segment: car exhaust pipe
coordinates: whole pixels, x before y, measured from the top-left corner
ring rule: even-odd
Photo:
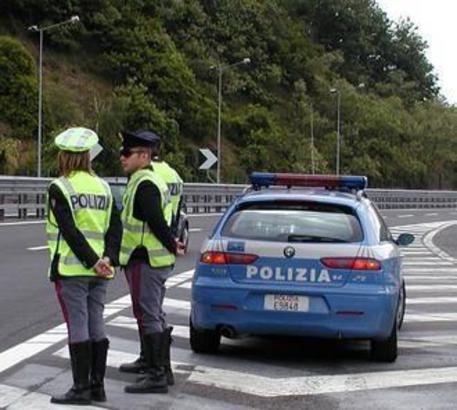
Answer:
[[[228,325],[222,325],[219,330],[220,334],[225,337],[231,339],[237,338],[236,337],[237,333],[233,327]]]

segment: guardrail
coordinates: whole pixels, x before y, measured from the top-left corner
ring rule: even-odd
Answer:
[[[0,220],[10,217],[22,219],[31,218],[44,218],[46,210],[46,190],[51,178],[16,177],[0,176]],[[377,204],[380,209],[409,209],[432,208],[457,208],[457,191],[396,190],[376,189],[366,189],[367,196]],[[221,212],[245,189],[247,185],[229,184],[186,183],[184,187],[184,201],[186,205],[186,211],[191,214]],[[125,182],[125,178],[108,178],[109,183],[121,187]]]

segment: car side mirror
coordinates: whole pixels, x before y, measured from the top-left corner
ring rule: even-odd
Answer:
[[[401,233],[395,241],[396,244],[400,246],[406,246],[410,244],[415,240],[414,235],[407,233]]]

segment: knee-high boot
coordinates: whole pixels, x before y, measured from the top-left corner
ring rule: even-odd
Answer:
[[[172,371],[170,354],[171,346],[173,340],[171,334],[173,330],[173,326],[169,326],[164,332],[164,336],[162,342],[162,352],[164,368],[167,380],[168,385],[174,385],[174,376]]]
[[[90,378],[91,395],[91,399],[98,402],[106,402],[106,395],[104,387],[104,380],[106,369],[107,351],[108,353],[109,343],[108,339],[103,339],[96,342],[92,342],[92,364]]]
[[[125,392],[130,393],[168,393],[168,386],[167,379],[165,374],[162,353],[162,341],[165,332],[157,333],[153,333],[144,335],[144,341],[145,355],[148,368],[145,377],[133,384],[125,387]]]
[[[73,381],[73,385],[68,392],[60,396],[53,396],[51,399],[51,403],[62,404],[76,404],[81,405],[90,404],[91,400],[89,378],[89,373],[91,365],[91,342],[89,341],[69,344]]]
[[[127,373],[146,373],[147,367],[144,349],[144,344],[143,335],[141,330],[139,330],[140,350],[140,355],[135,361],[128,363],[120,364],[119,371]]]

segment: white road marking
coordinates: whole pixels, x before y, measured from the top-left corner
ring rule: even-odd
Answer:
[[[180,288],[190,289],[192,287],[192,283],[191,281],[187,281],[185,282],[184,282],[178,285],[179,289]]]
[[[113,319],[106,324],[108,325],[123,328],[131,329],[137,331],[138,326],[135,318],[124,316],[118,316]],[[177,325],[173,324],[173,331],[172,333],[173,337],[178,337],[188,339],[189,337],[189,326]]]
[[[411,298],[407,296],[406,303],[407,306],[411,305],[426,304],[428,305],[435,304],[457,303],[457,297],[451,297],[453,296],[447,297],[437,296],[433,297]]]
[[[48,248],[47,244],[46,246],[39,246],[27,248],[27,250],[34,251],[47,250]]]
[[[64,340],[67,339],[67,328],[65,322],[49,330],[27,340],[0,353],[0,373],[33,356],[45,350],[51,346]],[[131,301],[130,295],[126,295],[106,305],[105,308],[104,315],[105,319],[120,312],[124,309],[130,307]],[[183,274],[185,279],[193,270],[181,273]],[[167,282],[167,287],[173,287],[173,284],[169,285]],[[180,274],[174,276],[174,278],[179,278]]]
[[[406,214],[404,215],[398,215],[398,218],[405,218],[412,217],[415,215],[411,214]]]
[[[17,400],[21,397],[28,393],[28,391],[23,389],[6,385],[0,384],[0,408],[5,408],[12,403]]]
[[[290,396],[298,396],[349,392],[354,391],[378,389],[457,382],[457,367],[432,368],[415,370],[404,370],[364,373],[355,373],[326,376],[310,376],[279,378],[272,378],[201,366],[196,366],[189,378],[188,382],[220,388],[263,397]]]
[[[189,232],[199,232],[203,230],[202,228],[191,228],[190,227]]]
[[[450,367],[389,371],[385,371],[366,373],[355,373],[325,376],[307,376],[278,378],[246,373],[202,365],[192,365],[190,371],[188,363],[172,361],[173,371],[178,372],[191,372],[187,382],[264,397],[314,395],[376,389],[457,382],[457,367]],[[137,354],[126,353],[115,349],[110,349],[108,353],[108,366],[116,368],[123,363],[132,361],[137,358]],[[53,354],[59,357],[68,358],[68,349],[64,348]],[[188,370],[183,370],[182,365],[187,365]],[[419,341],[417,347],[421,347]]]
[[[402,263],[403,266],[411,266],[415,265],[422,266],[441,266],[439,267],[446,266],[454,266],[456,265],[451,262],[443,261],[444,260],[440,259],[434,261],[430,261],[426,259],[422,259],[416,258],[418,259],[410,260],[404,260]]]
[[[41,220],[37,221],[26,221],[12,222],[0,223],[0,227],[5,226],[9,226],[24,225],[43,224],[47,221]]]
[[[438,216],[438,213],[426,213],[425,216]]]
[[[442,291],[453,290],[457,290],[457,285],[407,285],[407,290],[408,292],[413,291]]]
[[[437,282],[452,281],[450,282],[457,280],[457,275],[423,275],[405,274],[406,282],[408,286],[409,281],[414,281],[414,283],[422,282],[426,281],[427,282]]]
[[[429,322],[446,321],[444,322],[453,321],[457,321],[457,313],[452,312],[434,313],[429,313],[425,312],[419,313],[412,313],[406,312],[404,321],[407,323],[416,322]]]

